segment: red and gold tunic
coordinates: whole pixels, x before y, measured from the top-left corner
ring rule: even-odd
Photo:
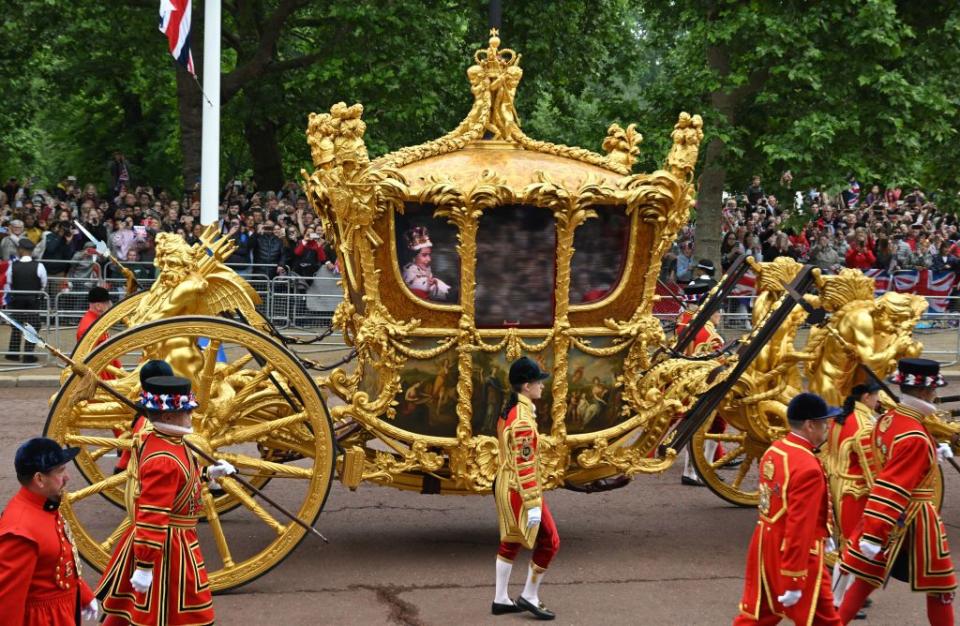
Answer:
[[[786,438],[774,442],[763,455],[760,465],[760,487],[759,520],[753,534],[747,558],[744,590],[740,605],[741,616],[758,620],[762,612],[786,616],[798,624],[811,624],[819,603],[826,604],[826,596],[830,596],[829,576],[824,565],[824,541],[829,534],[828,525],[829,506],[825,474],[810,442],[791,432]],[[799,603],[785,608],[776,598],[789,590],[802,590]]]
[[[841,540],[837,546],[842,550],[859,531],[868,494],[874,483],[874,476],[878,470],[872,444],[873,429],[875,423],[871,408],[857,401],[853,409],[841,423],[835,422],[830,425],[826,454],[831,494],[834,510],[841,533]]]
[[[79,624],[77,617],[81,609],[90,604],[95,596],[80,576],[80,566],[68,527],[57,508],[45,506],[47,499],[22,487],[8,504],[0,517],[0,623],[18,626],[63,626],[69,624]]]
[[[853,539],[843,555],[842,567],[873,586],[880,587],[889,575],[910,582],[913,591],[948,592],[957,588],[957,580],[950,556],[945,528],[934,504],[934,484],[938,470],[935,441],[922,423],[924,415],[912,406],[899,404],[878,420],[873,432],[873,445],[880,469],[869,492],[864,512],[862,530]],[[884,550],[873,560],[858,551],[860,538],[882,545]]]
[[[717,331],[712,321],[708,319],[703,327],[699,329],[696,335],[684,351],[687,356],[698,356],[715,352],[723,348],[724,344],[723,338]],[[678,317],[675,330],[678,338],[693,319],[694,313],[687,311],[683,311]]]
[[[538,527],[527,528],[527,514],[530,509],[542,506],[542,490],[538,454],[538,437],[535,408],[531,400],[519,394],[517,403],[498,424],[498,435],[501,458],[497,476],[495,494],[498,512],[501,541],[521,544],[527,548],[532,548],[538,531]]]
[[[123,536],[98,586],[98,595],[104,597],[103,609],[106,613],[120,616],[137,626],[161,624],[172,626],[213,624],[214,616],[211,594],[195,527],[202,510],[201,473],[195,458],[179,438],[153,431],[136,434],[137,445],[132,461],[138,480],[134,485],[134,524]],[[147,594],[136,593],[129,581],[135,568],[152,569],[153,582]]]

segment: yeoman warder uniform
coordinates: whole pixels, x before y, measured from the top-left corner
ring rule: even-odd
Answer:
[[[908,393],[912,390],[932,389],[946,384],[939,372],[939,363],[926,359],[901,359],[896,373],[889,381],[899,384],[904,394],[899,404],[880,418],[873,431],[873,446],[880,468],[866,502],[861,530],[850,543],[842,558],[842,568],[856,577],[844,595],[840,610],[842,619],[850,620],[874,589],[884,584],[890,576],[910,583],[912,590],[927,593],[927,612],[930,625],[954,624],[953,599],[957,581],[949,550],[945,528],[934,503],[934,484],[938,457],[953,456],[948,444],[937,444],[924,425],[922,420],[936,410],[934,405]]]
[[[194,456],[183,442],[183,436],[192,431],[156,420],[157,415],[191,411],[197,404],[187,379],[174,376],[158,376],[143,382],[140,402],[153,422],[153,430],[148,428],[134,434],[135,447],[130,469],[136,471],[136,480],[128,483],[128,503],[132,495],[133,526],[122,536],[96,591],[103,599],[103,610],[109,614],[104,626],[118,624],[179,626],[213,624],[214,613],[207,575],[196,532],[196,523],[203,510],[201,481],[203,474]],[[221,460],[225,471],[213,472],[221,466],[210,466],[207,478],[219,478],[236,470]]]
[[[785,617],[800,625],[837,625],[841,623],[834,606],[830,585],[830,575],[824,563],[824,552],[829,532],[828,526],[829,506],[825,473],[815,454],[815,445],[793,431],[785,437],[773,442],[760,461],[759,520],[753,533],[747,558],[744,590],[734,625],[777,624]],[[788,404],[788,420],[792,422],[829,419],[839,414],[840,410],[828,406],[820,396],[802,392]]]

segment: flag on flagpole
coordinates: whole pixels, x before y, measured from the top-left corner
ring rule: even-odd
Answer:
[[[191,74],[196,76],[190,45],[191,14],[192,10],[191,0],[161,0],[159,14],[160,18],[159,29],[167,37],[169,52]]]

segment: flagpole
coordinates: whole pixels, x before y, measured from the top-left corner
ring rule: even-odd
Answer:
[[[203,103],[202,131],[201,178],[201,224],[208,225],[219,220],[220,147],[220,97],[221,17],[221,0],[205,0],[204,5],[204,14],[203,91],[206,97]]]

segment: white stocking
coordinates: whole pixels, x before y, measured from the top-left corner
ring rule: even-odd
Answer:
[[[508,594],[508,590],[509,580],[513,564],[498,556],[496,560],[496,581],[494,602],[500,604],[514,604]]]
[[[546,570],[537,566],[531,562],[528,572],[525,586],[521,596],[535,606],[539,606],[540,602],[539,597],[539,587]]]

